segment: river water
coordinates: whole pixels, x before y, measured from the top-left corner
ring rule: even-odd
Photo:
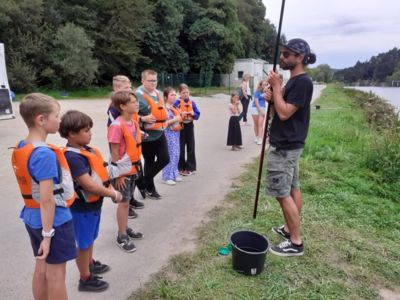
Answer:
[[[366,92],[371,92],[385,99],[395,107],[397,111],[400,111],[400,87],[370,87],[366,86],[368,87],[347,87],[349,88],[353,88]]]

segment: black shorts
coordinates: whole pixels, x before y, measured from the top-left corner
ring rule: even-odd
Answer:
[[[51,264],[56,264],[63,263],[76,258],[76,248],[73,221],[71,220],[55,228],[55,233],[51,240],[50,249],[49,253],[46,259],[46,263]],[[38,252],[40,244],[43,239],[42,234],[42,228],[38,229],[34,229],[26,225],[25,225],[29,235],[33,251],[34,257],[38,256]]]

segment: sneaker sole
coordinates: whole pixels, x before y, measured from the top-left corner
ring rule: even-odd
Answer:
[[[279,236],[287,240],[291,238],[289,237],[291,236],[287,237],[274,230],[274,228],[271,229],[272,231],[273,232]]]
[[[270,249],[270,252],[275,255],[283,257],[300,256],[301,256],[304,254],[304,250],[303,252],[295,253],[287,253],[277,252],[272,249]]]
[[[138,218],[137,214],[136,216],[128,216],[128,219],[134,219]]]
[[[79,286],[78,287],[78,291],[83,292],[102,292],[108,289],[109,288],[109,284],[107,284],[107,285],[101,288],[94,289],[90,289],[82,288]]]
[[[134,248],[130,250],[127,250],[123,248],[123,244],[118,243],[118,241],[116,241],[116,244],[124,251],[128,253],[131,253],[136,251],[138,249]]]
[[[144,237],[145,236],[139,237],[133,237],[129,236],[130,239],[138,240],[142,240]]]
[[[136,207],[138,206],[128,205],[133,209],[142,209],[146,206],[143,205],[143,206]]]

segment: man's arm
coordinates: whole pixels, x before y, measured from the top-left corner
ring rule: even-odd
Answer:
[[[269,84],[271,85],[273,90],[272,95],[275,111],[281,121],[285,121],[289,119],[298,109],[298,107],[290,103],[285,102],[283,98],[282,89],[282,81],[279,75],[273,71],[271,71],[269,75],[268,80]]]

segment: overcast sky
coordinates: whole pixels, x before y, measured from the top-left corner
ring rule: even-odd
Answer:
[[[305,39],[317,56],[316,66],[320,64],[327,64],[334,68],[343,68],[355,65],[358,60],[363,62],[380,53],[386,52],[395,47],[400,48],[400,0],[373,0],[369,1],[363,0],[286,0],[282,27],[282,31],[288,39],[299,37]],[[262,0],[267,9],[266,17],[278,28],[282,0]]]

